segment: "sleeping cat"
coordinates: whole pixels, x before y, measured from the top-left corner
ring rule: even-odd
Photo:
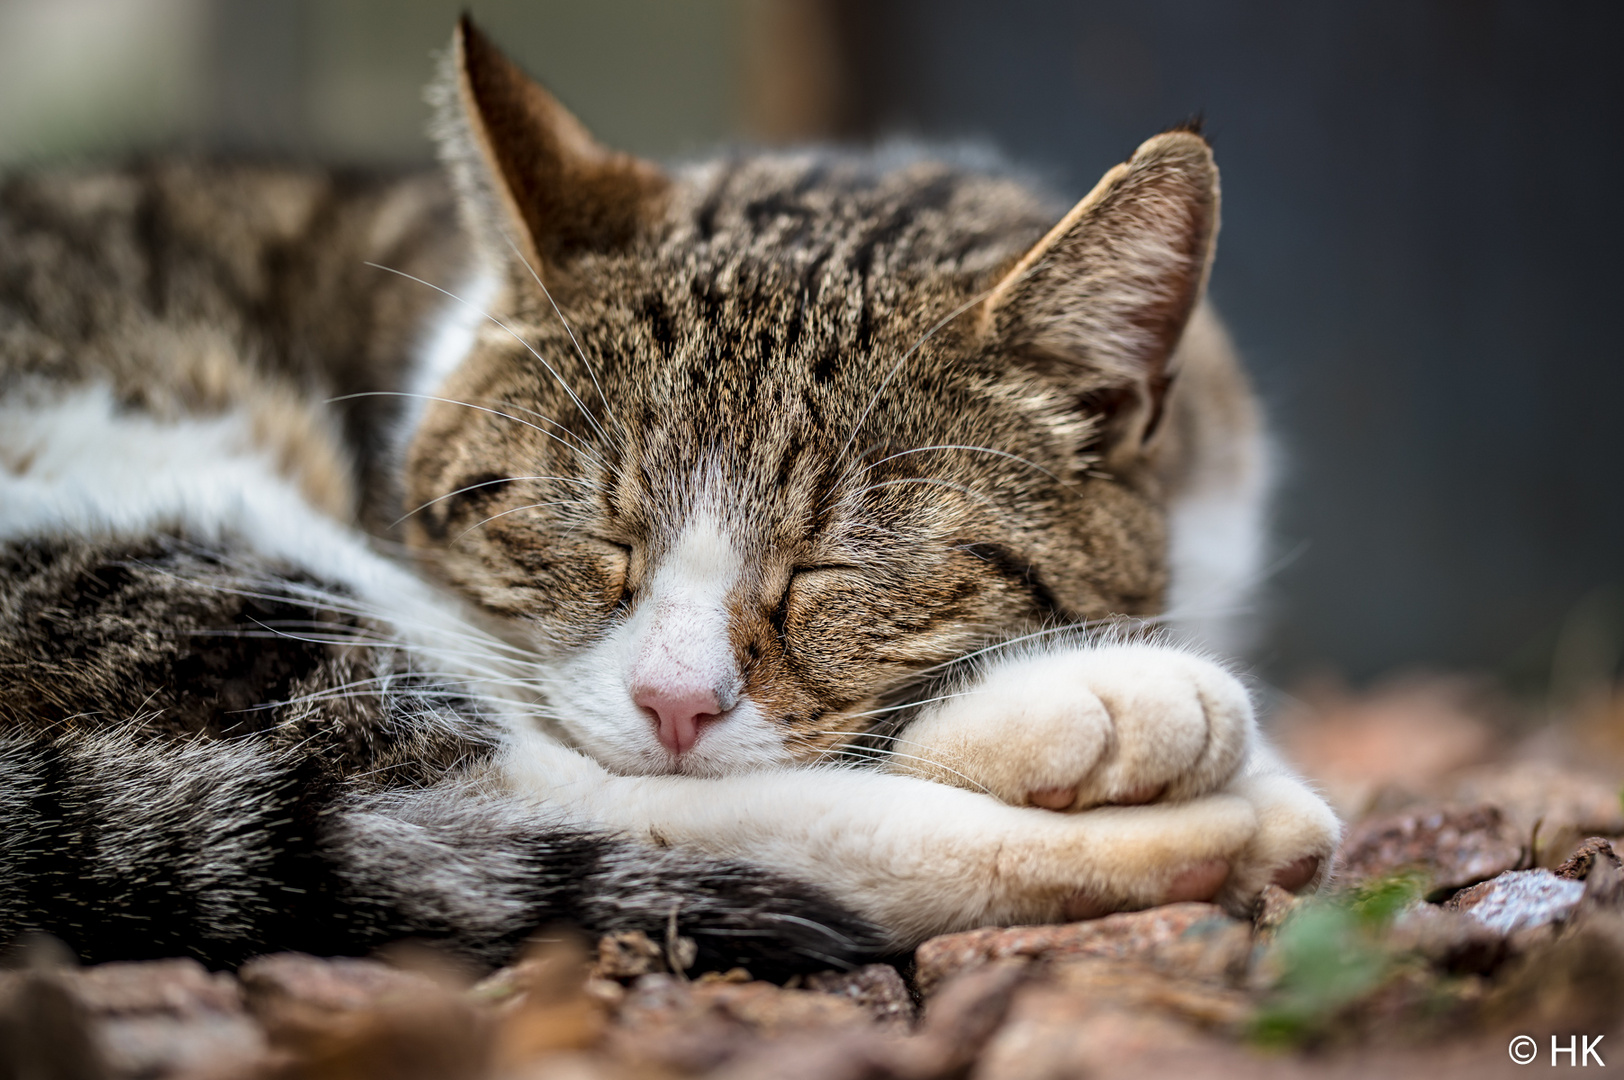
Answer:
[[[1261,743],[1244,686],[1188,639],[1216,632],[1257,566],[1263,465],[1253,399],[1202,293],[1218,222],[1218,174],[1199,134],[1178,129],[1151,139],[1067,213],[1005,176],[902,155],[742,154],[666,170],[606,149],[464,20],[435,89],[445,180],[159,161],[115,172],[21,175],[0,187],[0,937],[47,930],[91,960],[184,953],[224,965],[273,948],[351,954],[409,935],[494,963],[546,923],[693,938],[699,967],[744,964],[759,974],[829,966],[978,924],[1056,921],[1189,898],[1245,909],[1271,879],[1298,891],[1323,882],[1339,828],[1327,806]],[[1162,611],[1181,617],[1185,639],[1161,635]]]

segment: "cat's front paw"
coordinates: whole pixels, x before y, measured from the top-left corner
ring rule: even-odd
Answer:
[[[1197,656],[1167,647],[1122,644],[1065,649],[999,661],[974,687],[925,713],[896,739],[894,768],[943,782],[986,791],[1009,803],[1072,811],[1103,805],[1186,800],[1224,787],[1245,759],[1254,737],[1253,711],[1245,688],[1227,670]]]
[[[1237,860],[1217,899],[1236,914],[1246,912],[1265,885],[1271,882],[1295,893],[1320,888],[1330,875],[1334,853],[1341,838],[1342,826],[1331,807],[1311,786],[1292,772],[1262,740],[1258,740],[1246,762],[1224,791],[1247,800],[1257,816],[1258,829],[1246,851]]]

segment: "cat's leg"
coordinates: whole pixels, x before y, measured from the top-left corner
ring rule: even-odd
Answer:
[[[820,885],[834,900],[889,930],[895,944],[904,947],[936,934],[991,924],[1042,923],[1213,895],[1229,865],[1243,858],[1256,834],[1257,814],[1246,798],[1222,793],[1170,805],[1104,808],[1088,814],[1065,814],[1008,805],[987,795],[879,771],[849,768],[780,769],[708,779],[673,776],[609,776],[592,762],[539,735],[519,735],[507,752],[503,768],[510,784],[585,820],[659,843],[769,868]]]
[[[1255,895],[1270,879],[1295,890],[1323,882],[1338,832],[1335,816],[1315,793],[1281,765],[1257,734],[1252,706],[1244,686],[1220,665],[1188,652],[1159,644],[1081,644],[1021,653],[990,662],[970,685],[925,708],[912,724],[883,743],[893,770],[988,792],[1010,804],[1076,812],[1107,804],[1175,803],[1222,790],[1246,799],[1259,812],[1261,836],[1232,868],[1223,893],[1235,905],[1242,891]]]

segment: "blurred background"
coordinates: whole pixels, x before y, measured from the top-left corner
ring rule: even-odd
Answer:
[[[1151,133],[1201,113],[1224,174],[1224,230],[1212,287],[1269,405],[1282,465],[1277,558],[1266,591],[1260,671],[1281,686],[1363,685],[1404,670],[1475,672],[1529,700],[1576,702],[1616,683],[1624,650],[1624,353],[1613,307],[1624,288],[1624,150],[1619,118],[1624,109],[1624,6],[1471,0],[1058,2],[1054,0],[473,0],[473,15],[608,142],[655,158],[694,154],[717,142],[869,141],[898,134],[992,144],[1074,198]],[[462,3],[443,0],[0,0],[0,163],[33,163],[166,147],[227,149],[376,163],[428,162],[421,87]]]

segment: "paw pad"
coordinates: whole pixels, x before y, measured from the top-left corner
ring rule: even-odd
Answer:
[[[1294,893],[1308,885],[1317,875],[1320,865],[1320,856],[1311,854],[1300,858],[1277,869],[1272,876],[1273,883],[1289,892]]]
[[[1230,875],[1231,867],[1227,859],[1215,858],[1202,861],[1177,874],[1170,882],[1164,902],[1169,903],[1192,901],[1209,901],[1220,891]]]

